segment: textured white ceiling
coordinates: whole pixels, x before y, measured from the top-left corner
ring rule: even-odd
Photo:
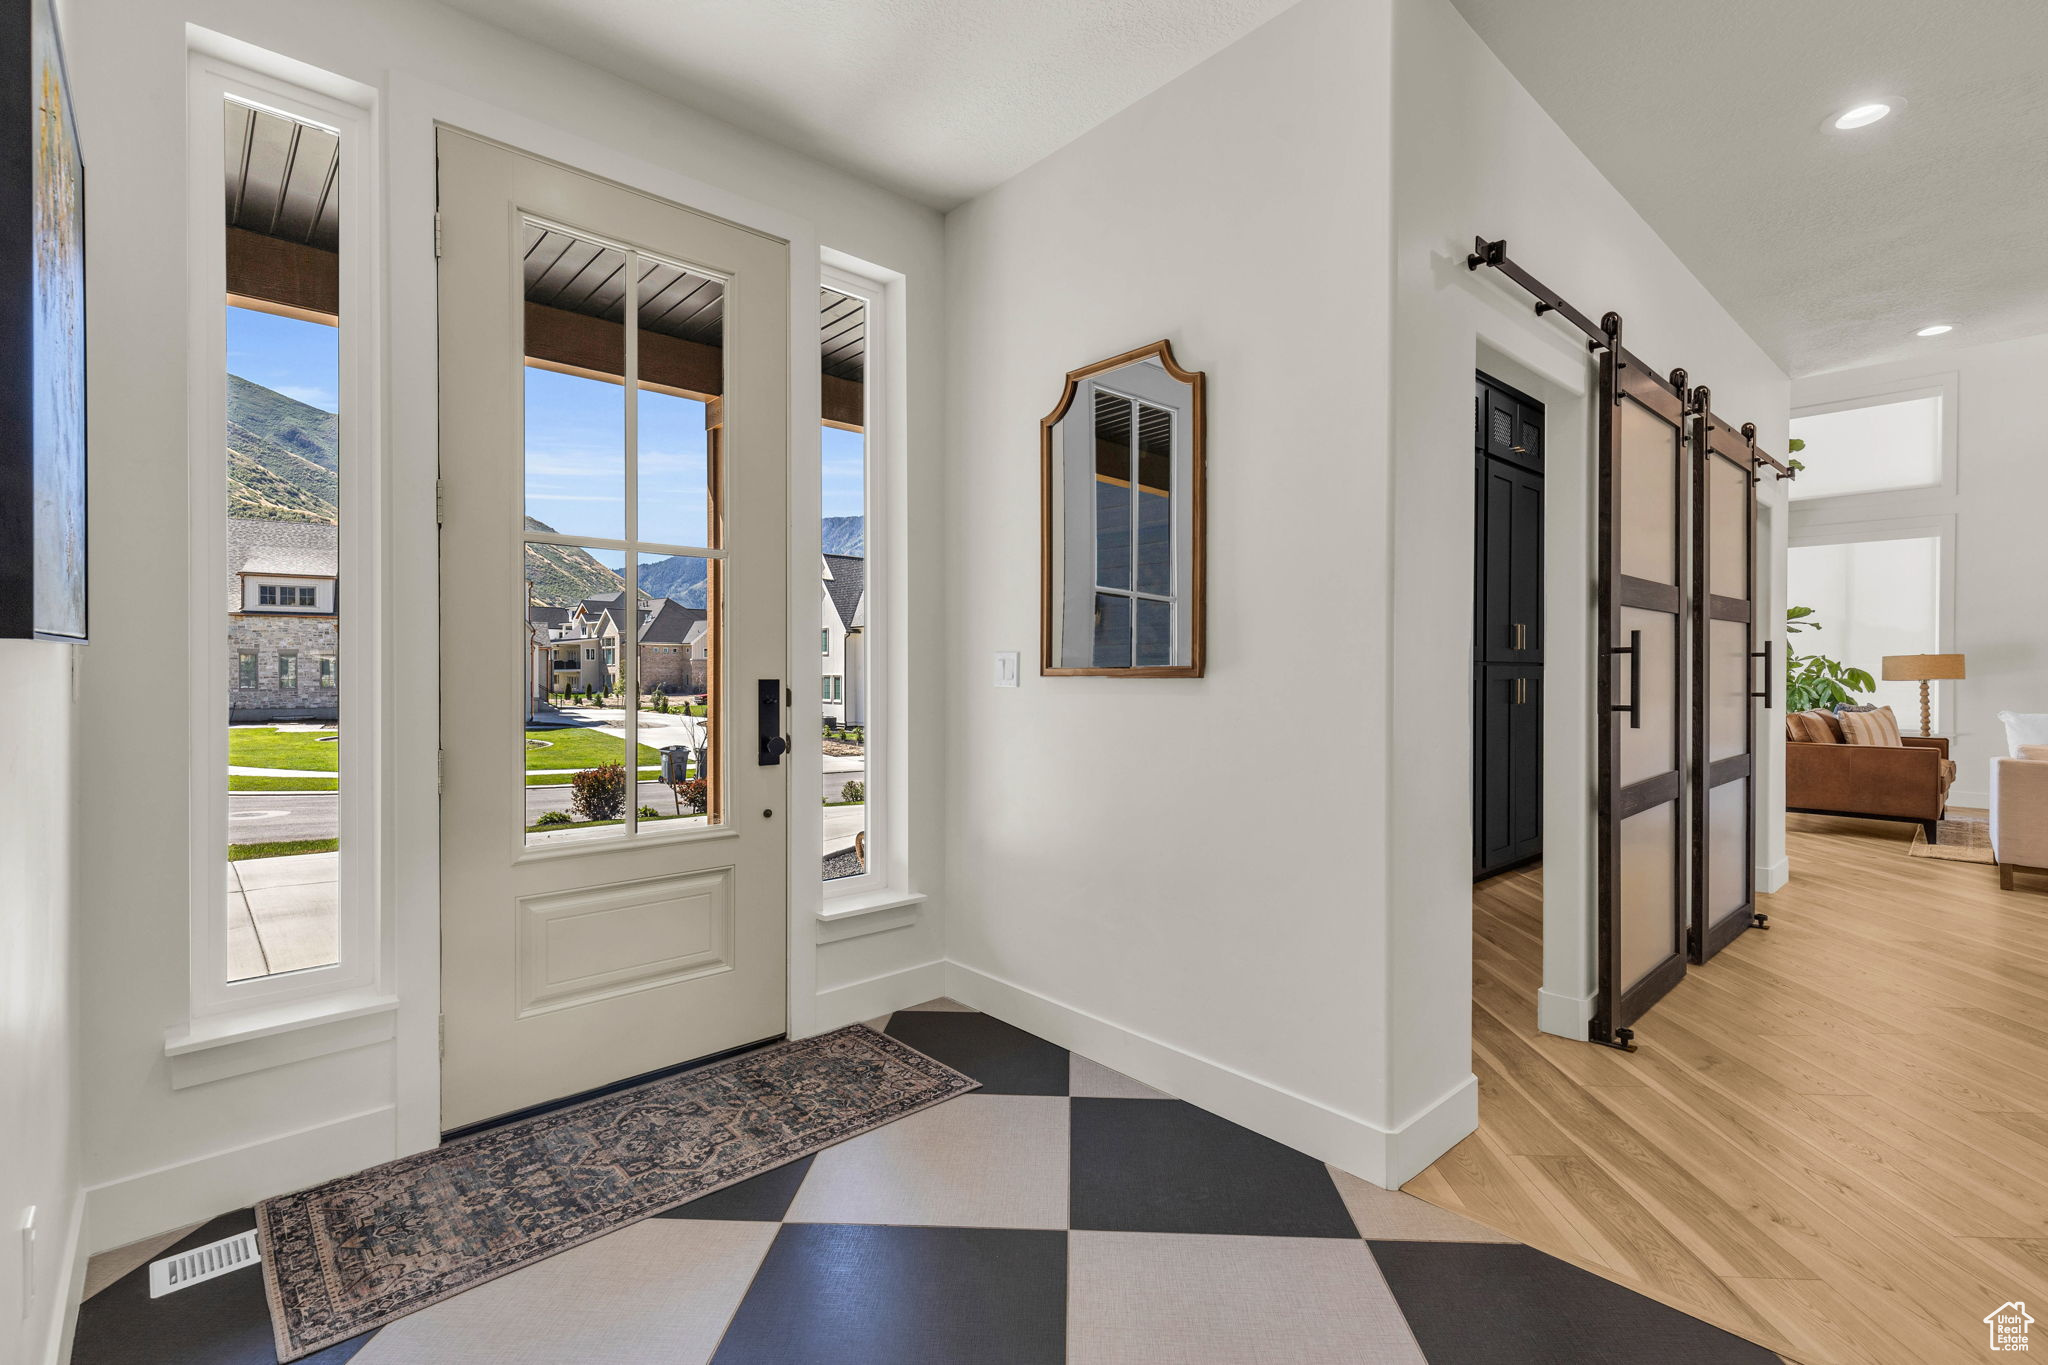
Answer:
[[[2048,333],[2048,261],[2040,248],[2048,206],[2048,9],[2043,0],[1662,0],[1591,4],[1582,0],[1453,0],[1481,37],[1754,338],[1794,375],[1916,355],[1955,345]],[[1889,96],[1908,101],[1887,120],[1851,133],[1826,126],[1844,108]],[[1957,325],[1947,338],[1920,341],[1910,333],[1938,320]],[[1600,299],[1574,300],[1597,316]]]
[[[940,208],[948,208],[1005,180],[1200,62],[1293,3],[1289,0],[449,0],[457,8]]]

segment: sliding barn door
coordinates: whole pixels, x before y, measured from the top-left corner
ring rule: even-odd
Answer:
[[[1618,317],[1606,319],[1611,342],[1603,354],[1598,453],[1600,585],[1599,622],[1598,944],[1599,994],[1590,1031],[1597,1041],[1628,1044],[1627,1027],[1683,977],[1686,962],[1683,888],[1687,840],[1682,769],[1686,741],[1685,512],[1689,491],[1685,454],[1685,407],[1679,393],[1620,346]]]
[[[1689,957],[1702,964],[1751,925],[1755,911],[1752,876],[1755,774],[1754,662],[1763,657],[1766,680],[1771,672],[1768,657],[1755,652],[1754,533],[1756,506],[1754,459],[1749,439],[1711,415],[1707,390],[1697,388],[1693,405],[1693,650],[1696,698],[1693,716],[1692,870],[1688,940]]]

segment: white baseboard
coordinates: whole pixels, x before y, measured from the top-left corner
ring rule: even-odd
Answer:
[[[946,963],[936,960],[818,993],[814,1023],[821,1032],[918,1004],[946,994]]]
[[[1538,995],[1538,1027],[1540,1031],[1578,1041],[1585,1041],[1588,1036],[1588,1026],[1593,1016],[1596,997],[1590,994],[1582,997],[1567,995],[1540,988]]]
[[[88,1188],[86,1195],[86,1249],[92,1255],[173,1228],[199,1222],[269,1197],[308,1187],[392,1159],[395,1154],[395,1108],[385,1106],[304,1129]]]
[[[1757,865],[1754,869],[1755,882],[1754,890],[1761,893],[1774,893],[1782,889],[1789,881],[1789,858],[1781,858],[1773,863]]]
[[[1947,806],[1979,810],[1988,810],[1991,803],[1989,790],[1978,791],[1958,789],[1952,789],[1947,796]]]
[[[79,1304],[84,1290],[88,1258],[85,1249],[86,1191],[80,1188],[72,1200],[62,1259],[63,1272],[60,1278],[62,1301],[55,1307],[42,1357],[43,1365],[63,1365],[70,1357]]]
[[[1334,1108],[951,960],[945,964],[946,995],[1250,1129],[1382,1186],[1396,1188],[1477,1127],[1477,1083],[1471,1076],[1392,1130]]]

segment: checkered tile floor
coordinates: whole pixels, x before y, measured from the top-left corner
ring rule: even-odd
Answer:
[[[1384,1191],[985,1015],[939,1000],[874,1024],[981,1081],[984,1088],[514,1273],[307,1359],[363,1365],[1042,1365],[1361,1365],[1395,1362],[1441,1365],[1729,1365],[1775,1361],[1767,1351],[1413,1198]],[[85,1301],[73,1365],[253,1365],[275,1361],[259,1273],[243,1270],[152,1302],[139,1263]],[[199,1245],[252,1225],[247,1211],[218,1218],[165,1249]]]

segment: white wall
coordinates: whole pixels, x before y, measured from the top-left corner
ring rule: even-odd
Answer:
[[[74,1074],[77,1026],[74,986],[74,716],[72,672],[77,646],[9,640],[0,646],[0,793],[0,1362],[42,1361],[63,1322],[72,1284],[69,1257],[80,1184]],[[37,1211],[32,1273],[25,1279],[19,1220],[31,1205]]]
[[[163,509],[184,507],[185,294],[183,98],[188,22],[376,88],[384,101],[385,243],[391,268],[388,411],[405,438],[391,453],[393,564],[432,563],[431,434],[433,423],[431,281],[431,96],[488,105],[603,151],[605,160],[690,177],[783,214],[822,244],[907,275],[909,517],[937,515],[941,225],[935,214],[596,70],[420,0],[184,0],[156,5],[80,0],[68,36],[91,191],[94,650],[83,673],[83,808],[121,829],[120,855],[84,861],[79,951],[94,967],[83,982],[86,1178],[93,1186],[90,1242],[96,1249],[423,1145],[436,1131],[432,725],[420,702],[432,694],[432,621],[406,611],[392,625],[408,683],[388,821],[395,861],[387,908],[399,955],[397,1037],[184,1089],[170,1089],[163,1034],[186,1014],[186,747],[186,526]],[[804,1004],[822,1026],[929,995],[941,944],[934,908],[887,932],[797,950],[819,997]],[[936,547],[908,547],[912,594],[906,720],[918,829],[933,833],[912,846],[912,876],[927,887],[941,878],[936,741],[944,704],[932,689],[941,637]],[[798,658],[798,697],[816,703],[808,656]],[[417,574],[398,585],[400,603],[420,600]]]
[[[1950,804],[1978,808],[1988,803],[1989,761],[2007,752],[1999,711],[2048,712],[2048,540],[2040,534],[2041,508],[2048,503],[2048,441],[2030,400],[2048,363],[2048,335],[1980,346],[1930,346],[1924,359],[1802,377],[1791,388],[1794,407],[1848,400],[1956,377],[1955,487],[1797,503],[1793,515],[1800,526],[1842,521],[1954,519],[1954,580],[1943,596],[1955,604],[1946,648],[1966,655],[1967,680],[1937,684],[1938,727],[1951,735],[1951,753],[1959,769]],[[1901,717],[1910,731],[1917,728],[1917,693]]]
[[[946,571],[949,579],[947,947],[953,993],[1272,1135],[1376,1178],[1384,1166],[1386,782],[1383,758],[1387,605],[1387,6],[1308,0],[948,219],[949,388]],[[1038,420],[1056,404],[1066,371],[1165,336],[1183,365],[1208,372],[1208,676],[1195,681],[1039,677]],[[1018,689],[991,688],[991,653],[1014,649],[1028,664]]]
[[[1395,0],[1394,493],[1390,525],[1394,594],[1387,759],[1397,776],[1389,845],[1400,853],[1390,868],[1392,954],[1390,1107],[1398,1114],[1425,1107],[1467,1072],[1470,893],[1468,640],[1472,569],[1471,379],[1474,365],[1519,367],[1501,378],[1535,384],[1548,405],[1548,624],[1546,686],[1545,1028],[1580,1038],[1595,981],[1592,930],[1592,555],[1591,411],[1583,396],[1594,380],[1583,339],[1556,318],[1535,318],[1529,299],[1496,272],[1466,270],[1475,235],[1506,239],[1513,258],[1592,317],[1619,310],[1630,350],[1658,367],[1686,366],[1692,383],[1711,386],[1715,410],[1733,422],[1756,421],[1764,448],[1784,451],[1788,381],[1488,50],[1446,0]],[[1782,860],[1782,816],[1763,820],[1758,869],[1766,883]],[[1775,811],[1781,760],[1772,747],[1760,810]],[[1767,476],[1758,491],[1775,504],[1783,491]]]

